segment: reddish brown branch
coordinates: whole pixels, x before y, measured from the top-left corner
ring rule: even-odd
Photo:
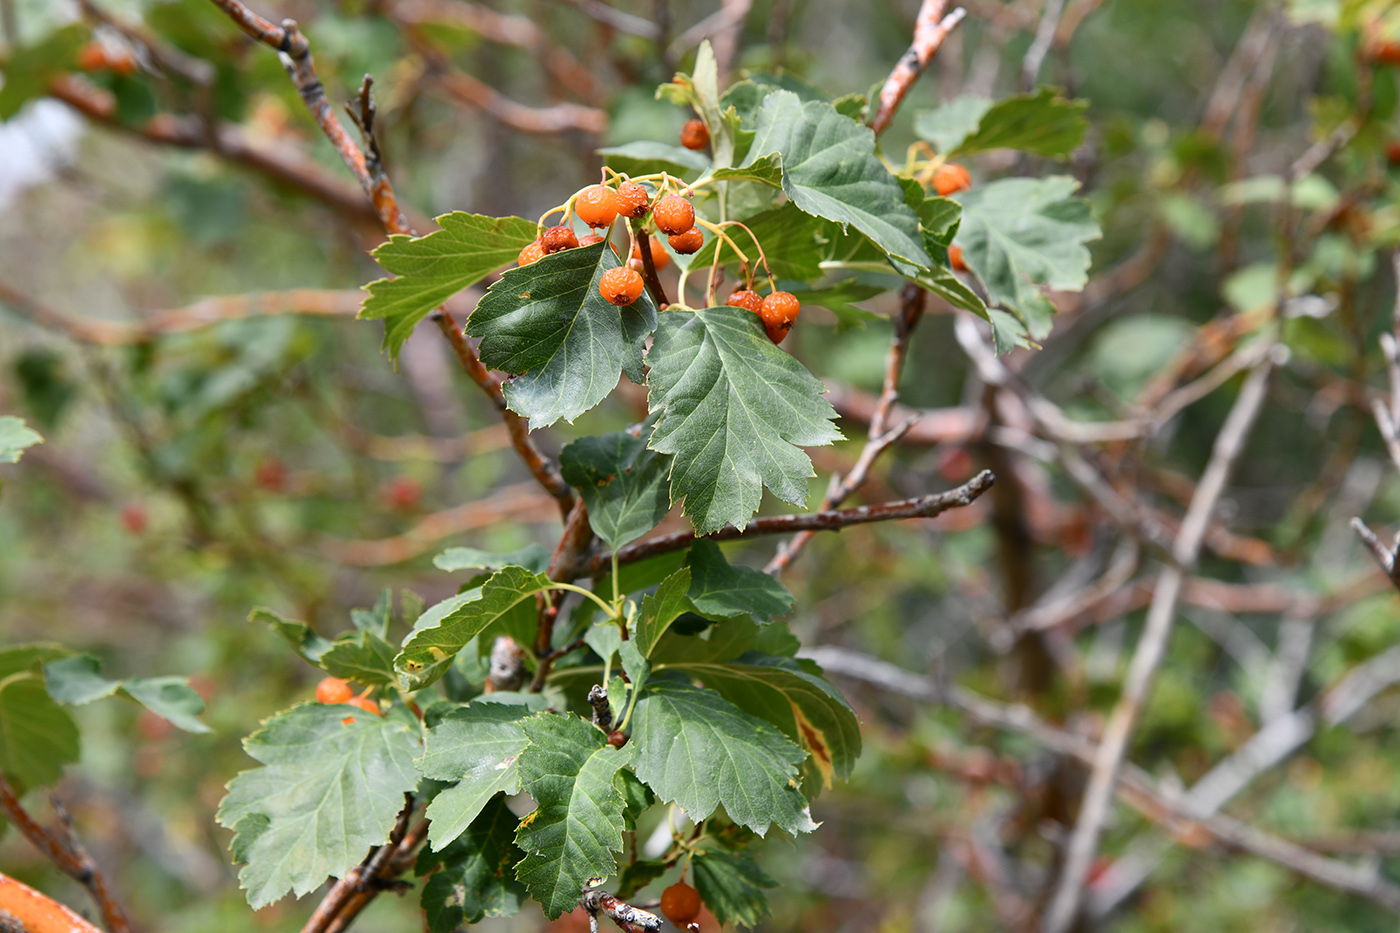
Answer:
[[[807,530],[837,530],[854,525],[885,521],[934,517],[954,508],[968,506],[991,487],[996,480],[992,473],[984,470],[965,484],[947,492],[873,505],[811,513],[758,517],[741,530],[731,525],[703,537],[709,540],[722,541],[771,534],[787,534]],[[617,554],[619,564],[626,564],[687,547],[697,539],[693,532],[680,532],[647,539],[620,549]],[[607,570],[611,559],[611,553],[594,554],[580,570],[580,576],[596,577]]]
[[[0,776],[0,809],[21,834],[58,868],[87,889],[100,910],[108,933],[130,933],[131,928],[125,912],[96,863],[77,838],[65,812],[55,797],[51,800],[60,820],[59,829],[51,830],[38,823],[22,807],[12,787],[4,778]]]
[[[415,804],[411,794],[405,794],[405,804],[386,844],[373,849],[363,862],[351,870],[333,886],[317,907],[303,928],[302,933],[326,933],[333,929],[344,929],[345,923],[337,924],[343,913],[357,896],[373,891],[381,880],[390,876],[386,872],[408,835],[408,826]]]
[[[22,933],[103,933],[71,909],[18,881],[0,873],[0,930]]]
[[[914,38],[910,47],[895,65],[879,94],[879,106],[871,120],[870,126],[877,136],[888,127],[905,95],[950,33],[964,17],[965,11],[959,8],[945,16],[948,0],[924,0],[916,20]]]

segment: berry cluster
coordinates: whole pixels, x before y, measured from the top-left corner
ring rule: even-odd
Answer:
[[[726,303],[730,306],[742,308],[758,315],[763,322],[768,336],[775,344],[780,343],[787,335],[800,312],[800,302],[792,293],[781,291],[774,291],[766,297],[761,296],[750,288],[737,290],[730,295]]]

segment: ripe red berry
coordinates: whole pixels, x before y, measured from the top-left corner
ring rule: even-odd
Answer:
[[[571,228],[563,225],[556,225],[547,229],[541,237],[542,246],[545,253],[549,254],[578,247],[579,243],[577,236]]]
[[[632,218],[640,218],[646,215],[650,200],[650,196],[645,188],[639,184],[631,182],[625,182],[618,186],[616,194],[616,208],[619,215]]]
[[[365,697],[353,697],[345,702],[375,716],[381,716],[382,714],[379,704]],[[345,721],[350,722],[354,717],[347,717]]]
[[[692,150],[704,150],[709,144],[709,132],[703,121],[699,119],[690,119],[683,126],[680,133],[681,144],[686,148]]]
[[[621,266],[605,271],[600,279],[599,290],[603,297],[613,305],[622,306],[635,302],[642,294],[645,285],[640,274],[631,268]]]
[[[654,268],[659,271],[667,267],[670,263],[670,256],[657,238],[649,238],[649,248]],[[629,265],[638,271],[642,271],[644,267],[638,242],[634,241],[632,247]]]
[[[675,195],[668,195],[660,200],[653,209],[653,216],[657,226],[662,232],[673,235],[680,234],[694,227],[695,211],[690,201]]]
[[[607,740],[609,745],[619,749],[625,745],[628,740],[628,736],[624,733],[620,731],[614,731],[609,734]]]
[[[591,227],[600,228],[609,226],[615,219],[618,213],[618,205],[616,192],[612,188],[599,184],[585,190],[575,199],[574,210],[579,219]]]
[[[689,255],[695,253],[703,246],[704,240],[703,234],[698,227],[692,227],[688,230],[668,237],[668,242],[672,250],[683,255]]]
[[[518,257],[518,266],[522,267],[537,261],[545,255],[544,247],[539,239],[537,239],[522,249]]]
[[[952,269],[959,272],[967,272],[967,267],[963,257],[963,250],[958,245],[951,245],[948,249],[949,262]]]
[[[727,305],[744,309],[756,314],[760,314],[763,299],[758,293],[745,289],[740,289],[732,293],[727,300]]]
[[[353,691],[348,681],[335,677],[326,677],[318,683],[315,693],[317,702],[324,704],[344,704],[352,701]]]
[[[139,536],[147,530],[149,523],[149,517],[144,504],[133,502],[124,505],[120,511],[120,518],[122,526],[127,533],[134,536]]]
[[[946,196],[971,187],[971,177],[969,171],[962,165],[955,163],[944,163],[935,170],[933,178],[933,185],[939,195]]]
[[[676,926],[683,927],[692,922],[699,916],[702,905],[700,895],[696,889],[682,881],[665,889],[662,894],[660,904],[662,913]]]
[[[419,506],[423,491],[422,484],[412,477],[401,475],[392,478],[384,483],[380,489],[381,502],[385,508],[400,511],[413,511]]]

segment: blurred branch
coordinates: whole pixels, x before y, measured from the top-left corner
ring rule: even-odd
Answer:
[[[871,416],[867,440],[854,466],[843,476],[832,475],[827,493],[819,511],[835,509],[866,482],[871,468],[880,455],[907,433],[917,419],[917,415],[911,415],[891,425],[890,414],[898,402],[898,389],[909,349],[909,338],[923,315],[926,303],[926,291],[917,285],[907,284],[903,289],[901,310],[896,319],[890,347],[887,353],[883,386],[879,401]],[[777,552],[764,569],[774,575],[782,572],[802,551],[815,533],[812,529],[796,533],[788,542],[780,544]]]
[[[1397,294],[1392,313],[1392,331],[1379,337],[1390,384],[1389,400],[1378,398],[1372,399],[1372,413],[1382,439],[1385,443],[1393,464],[1400,469],[1400,286],[1397,286]],[[1396,589],[1400,591],[1400,533],[1396,537],[1393,544],[1386,546],[1360,517],[1352,517],[1351,525]],[[1400,249],[1392,253],[1392,267],[1395,281],[1400,284]]]
[[[820,512],[757,517],[742,529],[729,526],[703,537],[709,540],[722,541],[768,534],[787,534],[807,530],[837,530],[854,525],[875,522],[916,518],[931,518],[951,509],[969,505],[990,488],[996,480],[991,471],[984,471],[951,491],[892,502]],[[692,532],[680,532],[643,540],[619,549],[617,555],[619,564],[632,563],[655,555],[685,548],[695,541],[697,536]],[[580,576],[596,576],[608,567],[611,553],[594,554],[580,571]]]
[[[130,933],[131,927],[124,911],[97,865],[78,839],[67,814],[56,797],[51,797],[51,802],[59,821],[59,827],[53,830],[43,827],[24,810],[14,790],[5,778],[0,777],[0,810],[19,832],[61,871],[85,887],[101,911],[107,933]]]
[[[287,18],[278,27],[252,12],[237,0],[211,0],[250,36],[277,50],[286,70],[310,112],[370,200],[386,232],[393,234],[414,234],[399,209],[393,189],[371,145],[369,162],[342,126],[327,101],[312,60],[308,41],[298,30],[295,21]],[[561,514],[566,517],[573,505],[573,491],[564,483],[553,463],[542,454],[531,438],[525,421],[506,406],[499,381],[484,367],[445,305],[437,308],[432,317],[449,342],[465,372],[490,397],[511,434],[512,443],[534,477],[559,503]],[[373,142],[372,116],[368,111],[368,85],[362,89],[360,122],[364,126],[367,144]]]
[[[0,917],[3,921],[2,929],[16,933],[104,933],[84,918],[64,905],[0,872]]]
[[[1275,357],[1270,353],[1252,370],[1217,437],[1210,458],[1171,550],[1176,564],[1167,567],[1159,577],[1142,636],[1135,651],[1118,700],[1110,716],[1094,758],[1092,770],[1076,825],[1065,849],[1064,864],[1055,892],[1041,927],[1045,933],[1066,933],[1078,915],[1088,873],[1092,864],[1130,737],[1166,650],[1186,575],[1199,556],[1210,518],[1241,453],[1265,399]]]
[[[870,122],[870,127],[877,136],[888,127],[904,97],[950,33],[966,15],[966,11],[960,7],[945,15],[949,0],[924,0],[916,19],[913,42],[894,67],[878,95],[879,104]]]
[[[1065,0],[1045,0],[1039,23],[1035,35],[1022,63],[1021,85],[1023,91],[1031,91],[1036,87],[1044,60],[1056,38],[1057,29],[1065,8]]]
[[[551,519],[550,499],[541,494],[535,483],[521,483],[495,490],[489,498],[464,504],[426,516],[407,532],[384,539],[350,540],[325,537],[317,548],[323,556],[342,564],[360,567],[386,566],[405,562],[428,552],[439,542],[451,536],[508,520],[523,522],[544,522]]]
[[[556,0],[575,9],[606,26],[647,39],[654,42],[661,38],[661,29],[657,24],[648,19],[618,10],[599,0]]]
[[[167,334],[188,332],[222,322],[252,317],[297,314],[355,317],[364,294],[358,290],[328,290],[304,289],[206,298],[182,308],[154,312],[142,322],[120,322],[78,318],[31,297],[5,282],[0,280],[0,301],[46,328],[58,331],[85,342],[111,346],[145,343]]]

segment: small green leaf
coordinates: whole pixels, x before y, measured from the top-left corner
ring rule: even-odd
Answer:
[[[11,464],[17,462],[26,448],[40,443],[44,440],[41,435],[29,428],[23,419],[12,416],[0,416],[0,464]]]
[[[518,819],[506,805],[503,797],[489,801],[467,830],[439,855],[420,856],[418,869],[420,876],[432,867],[439,867],[424,885],[420,900],[431,933],[452,933],[466,925],[478,923],[486,917],[508,917],[517,913],[526,896],[525,888],[515,879],[512,868],[525,855],[513,842]]]
[[[298,706],[273,717],[243,742],[246,752],[265,767],[242,772],[230,782],[215,819],[235,833],[232,845],[236,860],[245,863],[238,877],[254,909],[273,903],[290,891],[299,897],[321,886],[328,876],[342,877],[363,859],[369,847],[386,843],[407,794],[419,781],[412,762],[420,747],[418,731],[406,718],[382,717],[352,707],[314,703]]]
[[[584,437],[565,446],[560,455],[560,468],[565,481],[579,490],[588,509],[589,522],[594,532],[614,550],[636,540],[656,526],[671,509],[667,477],[672,459],[649,449],[644,435],[620,431],[598,436]]]
[[[544,713],[523,723],[531,744],[519,755],[518,766],[523,788],[535,798],[539,807],[520,822],[515,842],[528,853],[515,872],[551,921],[576,907],[585,886],[603,880],[616,870],[615,855],[623,847],[624,799],[614,783],[615,773],[629,761],[628,745],[621,750],[611,748],[600,730],[574,715]]]
[[[449,572],[476,569],[494,572],[508,566],[520,566],[538,574],[547,568],[551,553],[539,543],[532,543],[516,551],[505,553],[488,552],[466,547],[448,548],[434,558],[433,563],[438,569]]]
[[[382,589],[374,607],[368,610],[360,609],[351,609],[350,614],[352,623],[357,630],[370,632],[385,640],[392,620],[392,598],[390,589],[386,587]]]
[[[48,695],[43,677],[36,673],[14,672],[0,679],[0,774],[24,787],[50,786],[60,781],[63,764],[77,761],[79,754],[79,732],[71,716]]]
[[[764,485],[783,500],[804,506],[808,496],[807,479],[814,474],[810,460],[797,446],[827,445],[841,436],[831,422],[837,414],[823,397],[826,388],[794,358],[771,344],[757,316],[738,308],[724,307],[688,312],[675,310],[662,314],[648,361],[651,365],[649,407],[662,412],[648,444],[654,450],[675,455],[670,474],[672,500],[685,499],[684,510],[702,535],[731,524],[743,528],[758,508]]]
[[[717,543],[701,539],[692,544],[687,560],[691,573],[691,583],[687,594],[697,613],[713,619],[728,619],[747,613],[760,623],[790,611],[794,603],[794,597],[774,576],[755,569],[729,564]]]
[[[781,156],[783,190],[797,206],[808,213],[857,228],[889,255],[924,269],[933,264],[921,241],[917,218],[905,203],[900,185],[875,154],[875,136],[870,129],[837,112],[830,104],[820,101],[804,102],[791,91],[776,91],[765,98],[756,119],[756,135],[744,164],[756,166],[775,153]]]
[[[693,77],[677,72],[672,82],[659,86],[655,96],[682,105],[691,106],[706,125],[710,135],[715,166],[731,166],[734,157],[735,139],[739,124],[738,117],[722,107],[718,87],[718,65],[710,42],[706,38],[697,49]]]
[[[375,631],[364,629],[341,634],[320,657],[319,663],[329,674],[367,686],[395,684],[398,678],[394,665],[397,650]]]
[[[286,619],[269,609],[260,607],[252,609],[247,620],[265,622],[287,641],[302,658],[319,667],[321,657],[332,647],[333,642],[318,635],[304,622]]]
[[[632,739],[625,748],[633,748],[635,773],[665,802],[676,802],[692,820],[704,820],[722,804],[729,818],[763,836],[773,823],[792,835],[816,829],[797,786],[796,770],[807,755],[769,723],[744,713],[714,692],[667,681],[653,681],[644,691],[635,708]]]
[[[528,742],[520,723],[531,715],[531,710],[523,705],[475,702],[450,713],[428,731],[423,756],[415,764],[424,776],[438,781],[453,782],[452,786],[440,791],[425,813],[430,820],[429,839],[434,849],[441,850],[467,829],[497,793],[516,794],[521,788],[515,761]]]
[[[381,266],[397,278],[376,280],[365,287],[368,293],[358,317],[385,320],[384,347],[394,360],[416,324],[450,297],[518,258],[518,253],[536,237],[537,224],[518,217],[499,218],[456,211],[435,219],[441,229],[420,237],[395,235],[372,252]]]
[[[1009,149],[1062,159],[1072,154],[1082,143],[1090,124],[1084,115],[1088,101],[1064,99],[1055,88],[1041,87],[1036,92],[1011,96],[994,102],[986,99],[960,98],[935,110],[918,114],[915,121],[916,134],[934,144],[938,151],[951,158],[1000,149]]]
[[[647,291],[632,304],[621,307],[610,304],[599,291],[598,283],[603,273],[622,264],[613,251],[601,243],[551,254],[525,267],[507,270],[488,290],[468,320],[467,333],[482,338],[479,348],[481,360],[486,366],[517,375],[503,387],[510,408],[530,419],[531,429],[547,426],[561,419],[571,422],[614,390],[624,370],[636,384],[644,381],[642,362],[645,340],[656,327],[656,307]]]
[[[518,635],[527,630],[533,631],[536,613],[534,596],[551,588],[549,578],[520,567],[506,567],[496,573],[477,591],[460,594],[430,609],[420,618],[414,631],[409,635],[393,664],[405,689],[417,690],[427,686],[442,676],[456,654],[470,641],[489,630]]]
[[[74,22],[51,33],[38,43],[10,48],[0,71],[4,78],[0,91],[0,123],[15,116],[27,102],[47,95],[51,79],[76,69],[79,50],[91,39],[92,33],[88,25]]]
[[[206,734],[211,729],[197,718],[205,709],[204,701],[182,676],[126,679],[119,681],[106,679],[98,674],[100,662],[90,655],[76,655],[47,663],[44,668],[47,690],[54,700],[69,705],[81,705],[116,694],[121,695],[145,707],[184,731]]]
[[[1043,300],[1035,286],[1074,291],[1084,288],[1092,256],[1085,244],[1100,237],[1100,230],[1092,218],[1088,201],[1072,196],[1079,183],[1066,175],[1036,179],[1024,178],[1002,179],[961,194],[963,217],[957,239],[963,248],[964,261],[983,284],[992,302],[1019,315],[1027,323],[1044,323]],[[1033,338],[1045,335],[1032,328]]]
[[[691,570],[685,566],[662,582],[655,594],[644,597],[636,623],[635,645],[644,657],[649,657],[657,643],[675,619],[691,607],[686,593],[691,587]]]
[[[778,887],[778,883],[766,874],[748,856],[734,855],[715,848],[695,854],[690,863],[696,888],[705,904],[721,924],[733,923],[752,928],[770,914],[765,889]]]
[[[69,705],[80,705],[113,695],[121,684],[98,675],[99,660],[89,655],[76,655],[49,662],[43,666],[48,693],[56,701]]]
[[[614,170],[634,176],[640,176],[666,172],[679,176],[705,171],[711,164],[708,157],[680,146],[652,141],[635,141],[623,145],[598,149],[597,153]]]

